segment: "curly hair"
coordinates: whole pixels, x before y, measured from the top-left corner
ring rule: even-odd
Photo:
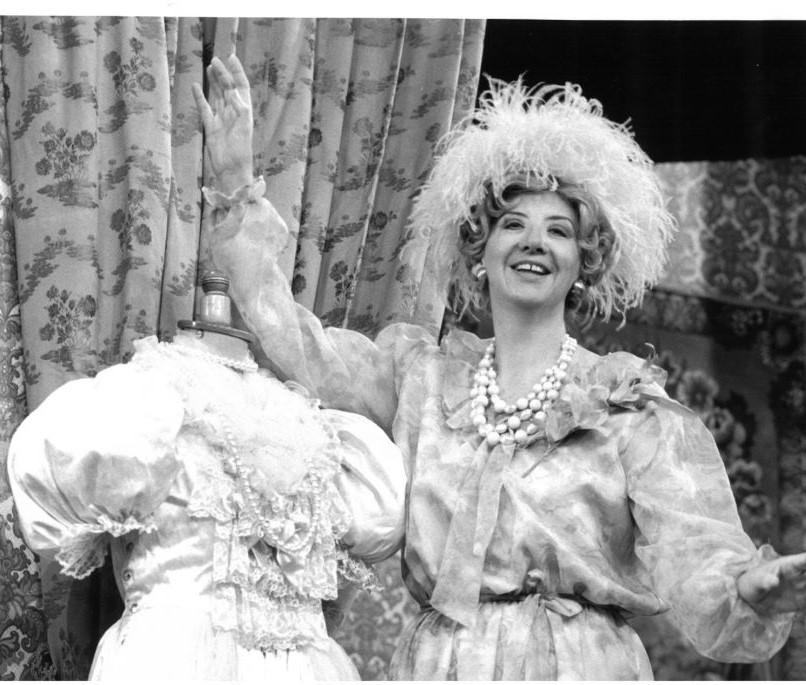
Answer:
[[[482,259],[488,240],[500,217],[512,209],[518,198],[526,194],[553,192],[566,201],[575,213],[577,221],[577,241],[580,253],[580,278],[586,289],[599,283],[612,265],[615,257],[617,237],[600,204],[593,195],[577,184],[554,180],[549,184],[531,181],[523,177],[516,177],[506,184],[498,194],[490,184],[486,184],[483,202],[471,207],[471,219],[460,224],[458,239],[458,250],[463,259],[454,263],[451,279],[451,308],[460,315],[469,312],[473,315],[489,310],[489,293],[486,279],[477,280],[471,270]],[[580,297],[572,289],[566,300],[566,307],[585,324],[595,316],[594,303],[583,293]]]
[[[624,321],[627,310],[640,305],[647,290],[659,281],[668,258],[667,248],[674,235],[676,222],[668,210],[651,161],[635,140],[630,127],[605,119],[600,101],[584,97],[578,85],[542,85],[531,90],[520,80],[509,84],[492,79],[473,116],[450,131],[440,141],[434,166],[416,198],[411,217],[411,233],[428,244],[423,277],[450,306],[459,305],[458,314],[476,302],[483,305],[483,294],[476,297],[463,248],[465,240],[484,243],[487,234],[471,237],[491,189],[501,199],[504,187],[517,177],[530,179],[529,188],[555,191],[562,183],[566,197],[580,214],[580,243],[586,288],[581,308],[606,321],[615,313]],[[589,234],[586,214],[594,218],[595,231]]]

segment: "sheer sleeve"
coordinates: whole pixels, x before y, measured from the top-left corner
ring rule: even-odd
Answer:
[[[743,530],[722,459],[709,431],[695,415],[681,407],[660,406],[643,413],[622,454],[632,511],[637,527],[636,553],[648,569],[658,597],[671,607],[671,620],[703,655],[720,661],[753,662],[766,660],[779,650],[789,636],[793,614],[760,615],[737,595],[736,579],[741,573],[776,552],[766,545],[758,551]]]
[[[277,238],[288,229],[267,200],[261,200],[218,213],[212,244],[215,265],[231,279],[230,291],[241,315],[258,340],[274,371],[281,377],[298,382],[330,407],[356,412],[369,418],[389,432],[396,410],[398,385],[409,364],[425,346],[435,345],[434,337],[421,327],[408,324],[392,324],[382,331],[374,341],[357,332],[338,328],[324,328],[315,315],[294,301],[287,279],[277,264],[276,257],[284,241]]]
[[[392,555],[402,543],[404,524],[404,507],[406,478],[399,450],[378,427],[364,417],[336,410],[324,410],[325,416],[337,433],[341,449],[341,470],[337,478],[337,487],[351,515],[351,524],[341,541],[351,555],[372,565]]]
[[[65,574],[83,578],[104,562],[106,535],[121,536],[131,531],[152,529],[151,514],[166,497],[179,467],[174,450],[177,435],[183,420],[183,406],[179,395],[155,373],[137,371],[126,365],[119,365],[103,371],[94,378],[71,381],[54,391],[18,428],[10,444],[8,465],[11,487],[23,535],[31,548],[39,552],[55,552]]]

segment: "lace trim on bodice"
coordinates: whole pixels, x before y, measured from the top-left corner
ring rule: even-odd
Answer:
[[[368,588],[374,584],[373,575],[360,561],[349,559],[337,543],[349,526],[351,515],[334,482],[340,466],[339,443],[334,431],[320,416],[317,403],[262,372],[242,374],[197,357],[182,354],[180,345],[161,343],[152,338],[136,343],[137,353],[131,363],[163,369],[184,401],[186,411],[182,439],[203,449],[193,449],[194,488],[187,507],[190,517],[214,519],[213,578],[215,585],[214,625],[221,630],[237,631],[240,643],[248,648],[286,649],[327,639],[320,600],[336,598],[339,574]],[[253,496],[239,479],[233,461],[234,450],[248,469]]]

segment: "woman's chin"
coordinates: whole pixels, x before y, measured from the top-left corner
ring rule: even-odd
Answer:
[[[513,293],[506,297],[491,302],[491,309],[494,315],[496,309],[509,311],[513,313],[531,316],[538,314],[550,314],[557,311],[560,315],[564,315],[564,298],[547,296],[543,293],[537,293],[533,292]]]

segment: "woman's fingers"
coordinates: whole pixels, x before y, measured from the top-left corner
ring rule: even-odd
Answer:
[[[234,52],[230,54],[227,60],[227,64],[234,83],[235,87],[239,89],[249,89],[250,85],[242,65]]]
[[[223,100],[223,92],[218,78],[211,64],[207,66],[208,87],[208,94],[207,99],[214,112],[219,108]]]
[[[192,83],[192,92],[196,105],[198,111],[200,115],[204,129],[208,129],[212,122],[212,112],[208,102],[204,96],[201,86],[197,83]]]
[[[227,60],[227,65],[219,57],[213,57],[207,68],[208,84],[208,93],[207,102],[213,114],[220,113],[226,105],[232,106],[239,113],[249,110],[250,104],[249,98],[250,90],[248,79],[239,60],[233,52]]]
[[[227,109],[231,108],[234,113],[238,115],[247,114],[250,110],[249,106],[236,90],[226,90],[214,112],[205,96],[201,87],[197,82],[192,85],[192,93],[204,127],[209,130],[214,123],[216,116],[225,120],[229,120],[231,116],[227,116]]]
[[[806,553],[799,553],[801,554],[788,555],[780,558],[780,573],[785,578],[795,578],[804,577],[806,580]]]
[[[213,57],[210,64],[211,76],[220,86],[222,90],[236,87],[235,86],[235,82],[232,75],[221,59],[217,57]]]
[[[247,114],[250,110],[250,106],[243,99],[237,90],[230,90],[228,93],[227,103],[233,108],[237,114]]]

